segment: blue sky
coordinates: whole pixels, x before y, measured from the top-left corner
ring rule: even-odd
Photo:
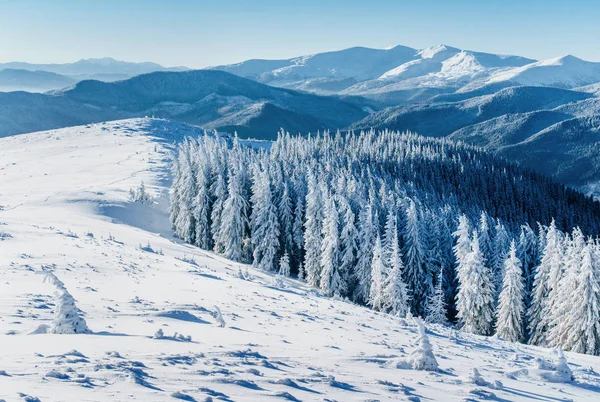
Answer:
[[[344,0],[220,0],[0,0],[0,61],[69,62],[84,58],[108,56],[127,61],[154,61],[168,66],[179,65],[198,67],[236,62],[252,58],[284,58],[360,45],[381,48],[399,44],[421,48],[443,43],[465,49],[526,56],[541,59],[571,54],[592,61],[600,61],[600,0],[514,0],[508,1],[486,0],[413,0]]]

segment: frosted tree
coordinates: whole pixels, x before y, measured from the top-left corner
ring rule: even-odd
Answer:
[[[481,251],[487,261],[491,261],[494,249],[494,243],[491,236],[489,222],[489,218],[486,212],[482,211],[480,216],[480,220],[478,230]]]
[[[290,253],[294,252],[294,237],[293,226],[294,220],[291,197],[290,198],[288,183],[284,179],[283,190],[279,198],[277,206],[279,221],[281,241],[281,246],[284,251]]]
[[[388,259],[386,263],[388,271],[383,290],[385,302],[385,309],[394,315],[403,318],[406,316],[410,308],[410,302],[408,290],[403,277],[404,266],[403,265],[399,244],[398,231],[393,229],[387,245],[389,249],[386,253]],[[395,224],[395,214],[393,219]]]
[[[501,291],[504,273],[504,264],[510,245],[511,239],[504,225],[498,220],[495,229],[495,234],[493,242],[492,258],[488,260],[494,276],[494,283],[497,294],[496,295],[496,300],[500,291]]]
[[[369,304],[374,310],[381,311],[385,308],[384,287],[384,279],[383,274],[384,268],[382,246],[380,236],[377,234],[373,250],[373,254],[371,266],[371,280],[369,296]]]
[[[358,246],[357,261],[355,269],[356,286],[354,296],[355,301],[364,303],[368,303],[369,299],[371,283],[371,275],[374,246],[378,230],[373,215],[372,205],[368,203],[360,212],[358,224]]]
[[[270,181],[267,174],[256,167],[252,188],[252,212],[250,224],[252,233],[251,238],[253,249],[253,265],[258,268],[267,271],[275,271],[276,267],[276,260],[279,250],[279,224],[276,207],[273,202]]]
[[[526,305],[530,305],[530,300],[529,296],[532,290],[533,286],[534,275],[535,267],[538,262],[537,236],[529,225],[527,224],[522,225],[517,248],[517,256],[523,265],[523,272],[526,300]]]
[[[210,172],[205,162],[200,157],[206,158],[205,153],[198,153],[197,162],[198,166],[196,176],[196,182],[197,192],[192,204],[192,213],[196,223],[195,244],[199,247],[206,250],[210,250],[212,245],[212,240],[210,223],[211,209],[210,178]]]
[[[227,198],[224,203],[221,219],[221,226],[219,232],[219,244],[222,244],[223,250],[223,254],[228,258],[235,261],[243,261],[243,254],[244,239],[247,233],[249,224],[247,215],[249,206],[247,201],[243,195],[244,190],[242,186],[241,176],[237,167],[230,173]]]
[[[475,233],[472,243],[472,250],[461,262],[461,270],[463,274],[460,278],[459,288],[457,296],[457,304],[458,316],[463,331],[481,335],[487,335],[490,333],[494,316],[494,287],[490,269],[486,266],[486,262],[479,247],[479,242],[477,233]]]
[[[563,349],[579,353],[583,353],[596,355],[600,354],[600,258],[597,247],[589,241],[583,250],[581,264],[575,284],[575,290],[562,301],[568,306],[569,314],[563,318],[564,322],[561,326],[561,332],[560,345]]]
[[[294,243],[294,254],[298,260],[298,264],[300,264],[302,260],[302,252],[304,245],[304,234],[303,230],[304,220],[304,202],[301,196],[297,200],[296,205],[294,211],[294,218],[292,230],[293,231],[292,235]]]
[[[45,272],[45,280],[55,286],[56,290],[55,296],[56,300],[54,314],[54,319],[50,328],[50,332],[54,334],[74,334],[89,333],[90,331],[84,318],[80,315],[74,299],[67,290],[63,282],[51,272]]]
[[[431,278],[427,271],[424,254],[420,224],[418,214],[415,203],[411,200],[406,211],[406,222],[403,239],[404,239],[404,248],[403,253],[404,259],[406,283],[411,291],[411,309],[414,315],[419,316],[424,315],[427,298],[431,292],[432,287]]]
[[[344,199],[341,200],[343,217],[342,218],[342,228],[340,236],[340,241],[341,251],[339,272],[345,283],[349,286],[350,279],[356,263],[356,255],[358,247],[358,233],[355,224],[355,216],[348,202]],[[346,286],[345,292],[347,294],[350,289]]]
[[[180,210],[179,209],[180,198],[181,174],[181,167],[179,163],[179,154],[173,158],[173,162],[171,166],[171,174],[173,178],[171,187],[169,195],[170,207],[169,206],[170,220],[171,227],[175,232],[176,228],[175,224],[177,221]],[[179,148],[179,152],[181,152],[181,148]]]
[[[455,240],[455,244],[453,248],[454,255],[456,263],[457,271],[457,275],[460,282],[461,277],[461,269],[464,265],[462,264],[466,257],[471,251],[471,227],[466,215],[462,214],[459,218],[459,223],[457,229],[453,234]]]
[[[279,262],[279,274],[286,277],[290,276],[290,270],[291,272],[290,265],[290,261],[288,253],[287,254],[287,250],[280,259]]]
[[[446,311],[445,297],[443,285],[443,269],[438,276],[437,282],[434,293],[429,299],[426,311],[426,318],[427,322],[434,324],[438,324],[445,325],[448,323]]]
[[[223,170],[224,168],[215,162],[213,171],[214,179],[210,188],[212,201],[213,201],[211,213],[211,232],[213,240],[213,250],[218,253],[223,253],[224,247],[220,239],[220,231],[222,224],[222,215],[223,209],[227,195],[227,186]]]
[[[398,236],[397,217],[394,209],[389,207],[384,227],[382,242],[383,256],[383,260],[387,263],[391,258],[392,249],[392,245],[394,241],[398,242]]]
[[[320,287],[323,293],[327,295],[331,295],[340,296],[346,293],[346,283],[340,272],[340,262],[341,258],[339,232],[339,214],[333,197],[330,193],[325,196],[325,217],[323,223],[323,238],[321,252],[321,272]]]
[[[196,191],[195,172],[194,174],[190,153],[190,144],[186,141],[180,148],[179,159],[178,163],[180,171],[179,177],[177,181],[178,185],[177,195],[179,203],[177,207],[178,212],[174,222],[175,234],[185,242],[192,243],[195,241],[195,220],[192,211],[192,206]]]
[[[533,293],[530,306],[528,312],[528,328],[530,336],[529,343],[534,345],[545,346],[548,344],[547,338],[548,332],[552,318],[552,313],[550,309],[549,297],[551,282],[551,274],[560,270],[562,263],[562,249],[560,236],[553,219],[548,229],[543,242],[544,246],[542,253],[542,258],[540,264],[537,268],[533,285]]]
[[[434,354],[433,353],[433,349],[425,330],[425,327],[421,319],[415,317],[414,320],[418,328],[419,333],[418,346],[407,358],[407,362],[412,369],[418,370],[437,371],[439,366]]]
[[[308,193],[306,197],[306,216],[304,238],[304,246],[305,254],[304,267],[307,284],[318,288],[321,275],[321,260],[322,226],[323,217],[322,214],[322,196],[313,173],[308,173]]]
[[[504,277],[502,289],[499,299],[499,303],[497,309],[496,334],[509,342],[523,342],[523,319],[525,311],[524,298],[524,291],[525,291],[522,274],[522,267],[521,262],[517,256],[517,249],[514,239],[511,243],[508,255],[504,263]]]
[[[565,254],[565,273],[559,284],[558,299],[553,308],[553,322],[549,331],[548,342],[551,346],[560,347],[564,349],[581,353],[596,354],[600,353],[600,321],[598,321],[600,306],[600,260],[597,245],[590,241],[586,244],[580,230],[575,229],[573,233],[573,239]]]

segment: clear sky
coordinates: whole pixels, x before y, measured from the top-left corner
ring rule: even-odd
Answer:
[[[345,0],[109,0],[0,0],[0,62],[23,61],[38,63],[63,63],[85,58],[108,56],[127,61],[154,61],[167,66],[183,65],[194,68],[231,63],[252,58],[284,58],[356,46],[384,48],[398,44],[422,48],[443,43],[465,49],[526,56],[541,59],[571,54],[590,61],[600,61],[600,0]]]

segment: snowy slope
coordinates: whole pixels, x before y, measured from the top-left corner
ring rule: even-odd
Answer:
[[[522,67],[496,73],[491,76],[487,83],[508,82],[524,85],[553,86],[567,88],[572,88],[589,85],[600,82],[600,63],[589,62],[570,55],[559,57],[530,64]]]
[[[0,398],[23,401],[27,395],[45,401],[74,400],[203,400],[210,396],[218,400],[245,401],[268,400],[441,400],[445,401],[486,399],[518,401],[597,400],[600,389],[600,358],[567,353],[576,381],[567,384],[542,381],[535,359],[552,360],[552,351],[452,332],[435,326],[428,331],[441,371],[433,373],[394,368],[393,363],[414,350],[417,334],[415,325],[340,301],[327,299],[295,281],[285,279],[285,287],[274,286],[272,277],[176,241],[170,237],[166,208],[169,150],[182,136],[200,134],[192,127],[162,120],[136,119],[0,138],[0,346]],[[77,335],[30,334],[52,319],[54,286],[43,282],[42,270],[52,270],[75,298],[93,334]],[[128,202],[128,190],[144,181],[158,202],[153,206]],[[227,325],[222,329],[212,314],[215,304],[222,312]],[[470,379],[473,367],[478,369],[485,381]],[[163,329],[166,339],[151,339],[156,330]],[[191,342],[173,338],[175,332],[191,337]]]

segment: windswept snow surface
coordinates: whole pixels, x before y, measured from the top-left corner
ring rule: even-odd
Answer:
[[[218,400],[233,401],[304,400],[372,401],[401,400],[478,400],[521,401],[598,400],[600,393],[600,358],[566,353],[575,381],[558,384],[547,379],[566,379],[552,373],[552,363],[557,357],[549,350],[468,335],[431,325],[426,330],[440,368],[436,373],[399,368],[396,362],[409,356],[418,346],[419,334],[414,323],[377,313],[344,301],[327,299],[295,280],[283,279],[284,288],[272,276],[176,241],[170,235],[167,210],[170,150],[184,135],[201,135],[196,128],[163,120],[135,119],[0,138],[0,399],[54,401],[77,400]],[[53,271],[73,297],[92,334],[66,335],[43,333],[53,321],[54,285],[43,282],[43,271]],[[156,200],[154,205],[129,202],[128,191],[143,182]],[[215,306],[219,309],[226,326],[222,327]]]

